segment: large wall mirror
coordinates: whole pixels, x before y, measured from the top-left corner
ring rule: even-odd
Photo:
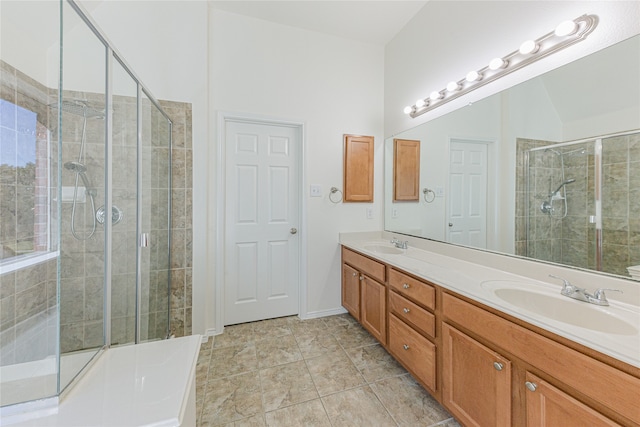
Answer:
[[[640,39],[639,35],[385,140],[385,227],[388,231],[597,271],[629,278],[628,267],[640,264]],[[420,140],[420,195],[427,195],[413,202],[394,202],[394,139]]]

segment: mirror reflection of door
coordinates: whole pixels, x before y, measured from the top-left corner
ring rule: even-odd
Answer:
[[[487,156],[488,151],[486,143],[482,141],[476,141],[454,139],[450,140],[449,166],[449,180],[447,225],[446,230],[447,242],[482,248],[486,248],[487,236]]]

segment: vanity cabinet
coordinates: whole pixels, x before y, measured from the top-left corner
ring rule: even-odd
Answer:
[[[444,406],[460,421],[466,426],[511,426],[511,362],[506,358],[463,333],[445,323],[442,327],[443,338],[442,351],[443,356],[442,375],[442,398]]]
[[[433,283],[343,247],[343,304],[433,396],[465,426],[613,426],[640,427],[640,369],[627,364]]]
[[[377,339],[386,346],[386,306],[385,265],[355,252],[342,248],[342,305]]]
[[[526,389],[525,396],[527,417],[526,422],[527,427],[564,426],[574,425],[578,426],[601,427],[619,426],[619,425],[571,396],[531,373],[527,371],[525,385]]]

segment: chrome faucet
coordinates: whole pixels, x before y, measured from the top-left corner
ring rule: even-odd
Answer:
[[[623,293],[621,290],[608,288],[598,288],[592,295],[585,289],[572,284],[567,280],[561,277],[549,274],[550,277],[562,280],[563,284],[561,291],[562,295],[581,301],[601,306],[609,306],[609,304],[604,291],[613,291]]]
[[[396,238],[391,238],[393,239],[389,242],[392,244],[397,248],[402,249],[407,249],[408,247],[408,241],[400,241],[400,240]]]

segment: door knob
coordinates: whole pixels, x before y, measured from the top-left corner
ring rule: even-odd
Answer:
[[[290,230],[290,234],[295,235],[293,234],[297,234],[298,231],[297,228],[291,228]]]
[[[454,226],[453,225],[453,223],[449,222],[448,225],[450,227]]]

